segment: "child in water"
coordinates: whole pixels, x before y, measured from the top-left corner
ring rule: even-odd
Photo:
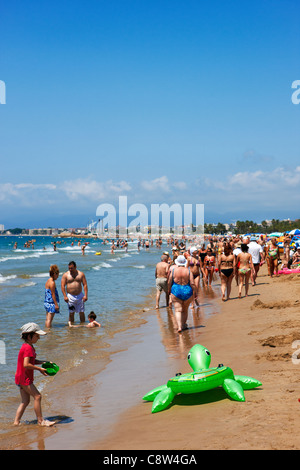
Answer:
[[[89,323],[86,325],[72,325],[72,324],[69,320],[69,327],[79,327],[84,326],[89,328],[100,327],[101,327],[101,324],[96,321],[97,316],[96,315],[92,310],[88,316]]]

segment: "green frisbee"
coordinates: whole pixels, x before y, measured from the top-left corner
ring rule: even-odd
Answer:
[[[46,369],[48,375],[50,376],[54,376],[59,370],[59,366],[57,364],[49,362],[46,362],[42,364],[42,368]]]

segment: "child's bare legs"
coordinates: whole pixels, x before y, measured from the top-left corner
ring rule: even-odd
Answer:
[[[14,422],[14,425],[19,425],[20,423],[21,417],[22,417],[24,412],[30,401],[30,395],[22,389],[21,385],[20,387],[21,403],[18,408],[16,414]]]
[[[19,425],[22,416],[24,412],[30,401],[31,395],[34,399],[34,410],[37,417],[38,424],[44,426],[50,426],[56,423],[43,419],[42,415],[41,404],[41,395],[36,388],[34,384],[26,386],[22,385],[20,387],[20,392],[22,401],[17,410],[15,419],[14,424]]]

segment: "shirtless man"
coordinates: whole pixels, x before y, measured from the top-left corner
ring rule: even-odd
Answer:
[[[157,263],[155,272],[156,282],[156,287],[157,291],[156,298],[156,309],[160,308],[159,307],[159,303],[161,292],[164,291],[166,295],[166,301],[167,307],[169,304],[168,281],[167,279],[168,277],[169,268],[170,266],[168,262],[168,256],[166,255],[162,255],[161,258],[161,262]]]
[[[74,323],[74,314],[79,312],[79,317],[81,322],[85,322],[84,308],[84,304],[88,298],[88,288],[86,279],[84,273],[78,270],[74,261],[71,261],[68,266],[69,270],[63,274],[61,281],[61,289],[65,300],[68,304],[69,310],[69,322]],[[84,290],[84,295],[82,289],[82,285]]]

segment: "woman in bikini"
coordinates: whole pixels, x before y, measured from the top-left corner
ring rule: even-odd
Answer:
[[[170,269],[169,273],[168,282],[169,293],[171,294],[171,300],[174,305],[175,311],[175,316],[177,323],[178,333],[182,333],[182,330],[187,329],[188,307],[193,299],[193,293],[197,300],[197,293],[195,289],[195,284],[193,276],[190,269],[186,267],[187,261],[183,255],[179,255],[175,261],[175,267]]]
[[[232,252],[232,248],[231,248],[230,244],[224,244],[224,253],[219,256],[218,265],[219,272],[221,283],[222,301],[229,300],[230,296],[232,280],[234,275],[235,265],[235,257]],[[225,297],[227,291],[227,297]]]
[[[193,274],[195,285],[195,292],[198,293],[200,283],[200,279],[201,261],[198,256],[197,254],[198,252],[197,248],[193,247],[191,248],[190,249],[190,253],[187,257],[188,262],[187,267],[190,267],[191,273]],[[199,305],[197,300],[194,295],[193,298],[193,307],[194,307],[196,303],[197,307]]]
[[[238,271],[239,277],[239,292],[238,297],[241,298],[242,288],[245,281],[245,292],[246,298],[248,295],[249,281],[252,269],[253,274],[255,271],[253,263],[251,254],[248,253],[248,245],[243,243],[241,246],[241,253],[238,254],[237,259],[237,264],[239,263]]]
[[[204,259],[204,268],[205,276],[209,284],[210,287],[211,285],[215,268],[215,256],[211,248],[208,248],[206,257]]]
[[[278,275],[278,262],[280,258],[279,253],[279,247],[278,247],[276,238],[272,238],[270,243],[272,244],[268,245],[267,252],[267,256],[269,268],[269,273],[270,277],[273,277],[275,271],[277,277]]]
[[[287,267],[290,259],[290,245],[292,237],[287,233],[285,233],[284,240],[283,239],[284,249],[285,259],[283,263],[283,265],[284,263]]]
[[[199,249],[199,254],[201,262],[201,271],[202,275],[203,283],[206,284],[206,277],[204,267],[204,260],[207,255],[207,250],[204,243],[202,246],[200,250]]]

